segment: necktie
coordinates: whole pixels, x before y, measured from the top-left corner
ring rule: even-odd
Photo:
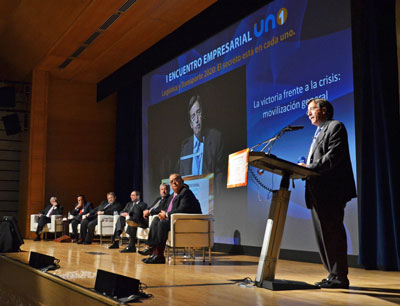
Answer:
[[[51,207],[47,215],[47,217],[50,217],[53,213],[54,207]]]
[[[176,196],[176,195],[175,193],[171,201],[170,202],[169,207],[168,205],[167,213],[171,211],[172,210],[173,202]]]
[[[194,156],[194,162],[195,164],[192,175],[199,175],[200,173],[200,154]],[[193,154],[194,152],[195,154],[200,152],[200,142],[198,141],[196,141]]]
[[[311,155],[313,151],[315,146],[316,140],[321,130],[321,127],[318,127],[313,137],[312,144],[311,144],[307,159],[307,165],[309,165],[311,160]]]
[[[157,208],[159,205],[162,199],[162,198],[152,207],[151,207],[149,211],[151,211]]]
[[[134,208],[138,203],[139,202],[132,202],[132,204],[129,210],[129,213],[133,212]]]

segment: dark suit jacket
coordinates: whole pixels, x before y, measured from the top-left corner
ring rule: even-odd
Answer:
[[[156,198],[156,199],[151,205],[148,209],[152,209],[158,202],[158,201],[162,200],[161,201],[157,208],[154,209],[150,211],[150,215],[157,215],[162,210],[166,211],[168,207],[170,199],[168,202],[169,196],[169,195],[163,198],[161,197]]]
[[[169,216],[175,213],[196,213],[200,214],[202,213],[200,204],[198,200],[196,198],[193,193],[186,184],[184,186],[179,193],[175,198],[172,205],[172,210],[168,213],[168,217]],[[173,197],[173,194],[171,194],[167,201],[166,205],[166,209],[168,209],[169,204]]]
[[[220,132],[214,129],[206,129],[203,134],[204,138],[203,163],[202,166],[202,174],[214,173],[214,178],[216,186],[222,186],[225,164],[223,149],[222,138]],[[183,160],[179,160],[178,167],[178,172],[181,176],[190,175],[192,174],[192,164],[193,158]],[[193,153],[193,148],[194,134],[183,141],[181,148],[181,153],[180,157],[189,155]]]
[[[122,213],[127,212],[125,213],[132,214],[134,210],[133,209],[135,205],[134,202],[131,201],[127,203],[124,208],[121,212]],[[138,204],[136,204],[142,211],[147,209],[147,204],[141,201],[140,200]]]
[[[80,209],[78,209],[74,208],[70,213],[72,216],[73,214],[75,220],[80,221],[82,220],[82,216],[85,215],[90,212],[93,208],[93,204],[90,202],[86,202],[83,208],[82,212],[80,212]],[[76,208],[78,204],[76,202],[75,206]]]
[[[322,126],[321,131],[316,139],[316,143],[312,152],[310,152],[311,156],[310,163],[307,168],[320,172],[320,176],[309,177],[306,181],[306,202],[308,209],[315,205],[329,205],[332,201],[344,204],[356,196],[356,191],[354,178],[349,153],[347,132],[345,127],[341,122],[334,120],[328,120]]]
[[[108,203],[107,201],[102,201],[100,205],[90,211],[90,215],[87,217],[90,221],[95,219],[97,216],[97,212],[102,211],[104,211],[104,214],[107,215],[113,215],[114,211],[117,211],[118,213],[121,211],[121,207],[120,203],[116,202],[113,203],[105,209]]]
[[[62,206],[58,204],[55,209],[54,209],[52,214],[55,215],[62,215],[63,209],[63,207]],[[50,209],[51,209],[52,205],[50,204],[49,204],[39,213],[41,214],[45,216],[46,216]]]

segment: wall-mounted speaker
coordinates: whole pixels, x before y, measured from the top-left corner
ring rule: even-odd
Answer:
[[[15,88],[11,86],[7,86],[5,87],[1,87],[0,90],[0,107],[15,107],[16,104],[15,99]]]
[[[98,269],[95,283],[95,291],[96,291],[104,295],[104,294],[110,297],[118,297],[116,298],[128,297],[132,295],[137,295],[139,292],[139,288],[140,280],[136,279],[106,271]]]
[[[19,133],[22,131],[21,126],[19,120],[19,118],[17,114],[10,114],[12,115],[3,116],[2,118],[5,129],[7,135],[14,135]]]

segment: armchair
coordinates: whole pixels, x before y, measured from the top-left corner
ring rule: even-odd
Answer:
[[[214,243],[214,235],[213,224],[214,220],[213,215],[193,214],[173,214],[171,217],[171,228],[166,245],[167,249],[167,256],[169,256],[169,248],[173,248],[174,265],[176,262],[176,255],[175,248],[191,248],[196,249],[201,248],[203,251],[203,263],[205,260],[205,248],[208,248],[208,260],[211,265],[211,249]]]
[[[98,215],[98,221],[94,234],[100,236],[100,244],[102,244],[103,236],[112,236],[114,233],[115,229],[115,225],[117,221],[118,217],[118,215]],[[69,233],[72,233],[72,226],[73,225],[69,224]],[[78,233],[80,233],[81,224],[78,224]]]
[[[150,226],[153,220],[156,216],[157,215],[151,215],[153,216],[149,216],[149,225],[146,229],[139,227],[138,226],[137,233],[136,237],[138,242],[138,248],[140,248],[140,242],[148,239],[148,237]]]
[[[98,215],[98,221],[97,225],[95,229],[95,235],[99,235],[100,237],[100,244],[102,244],[102,240],[103,236],[113,236],[114,234],[115,229],[115,225],[118,219],[119,215]]]
[[[57,233],[62,233],[63,231],[63,219],[62,215],[53,215],[51,217],[50,216],[51,222],[46,224],[43,228],[42,232],[45,234],[45,238],[47,239],[47,234],[48,232],[56,234],[55,235],[55,237],[57,237]],[[38,225],[38,220],[40,216],[40,214],[32,214],[30,220],[30,231],[35,233]]]

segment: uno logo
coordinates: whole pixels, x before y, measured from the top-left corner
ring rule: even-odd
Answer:
[[[275,29],[276,25],[277,24],[281,26],[287,21],[288,13],[286,8],[282,8],[277,12],[276,16],[273,14],[268,15],[267,17],[254,25],[254,34],[256,37],[260,37],[263,33],[268,33],[270,29]]]

